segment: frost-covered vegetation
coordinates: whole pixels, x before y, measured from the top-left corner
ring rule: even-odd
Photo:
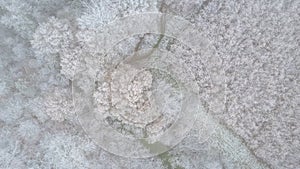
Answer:
[[[131,168],[174,168],[178,169],[221,168],[280,168],[292,169],[300,167],[299,98],[300,92],[299,81],[300,53],[299,49],[300,3],[292,0],[258,1],[193,0],[189,1],[168,0],[19,0],[0,0],[0,168],[14,169],[29,168]],[[143,159],[123,158],[105,151],[85,132],[77,118],[72,89],[73,83],[79,73],[85,72],[95,79],[95,82],[82,78],[79,82],[84,92],[92,92],[87,88],[88,84],[95,83],[93,98],[98,115],[95,119],[102,120],[122,134],[138,137],[153,135],[151,139],[154,143],[166,129],[175,121],[181,105],[181,96],[180,83],[189,83],[183,79],[173,79],[175,74],[162,73],[157,76],[154,69],[140,70],[122,62],[129,56],[141,50],[150,48],[167,51],[180,59],[173,61],[178,67],[166,67],[178,72],[189,73],[199,88],[198,94],[208,116],[203,119],[197,119],[193,128],[179,144],[169,151],[154,157]],[[160,25],[162,35],[147,32],[120,39],[109,51],[100,45],[104,40],[109,42],[112,35],[108,33],[103,37],[105,26],[120,18],[139,14],[157,12],[179,16],[189,21],[210,43],[209,50],[196,51],[186,43],[164,34],[164,24]],[[139,22],[128,26],[134,28],[142,27]],[[151,106],[157,106],[161,112],[154,112]],[[173,25],[175,29],[183,25]],[[157,26],[150,23],[148,27]],[[124,34],[129,32],[119,31]]]

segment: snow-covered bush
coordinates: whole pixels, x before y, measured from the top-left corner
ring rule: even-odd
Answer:
[[[30,120],[25,120],[27,121],[22,121],[19,126],[18,131],[18,135],[20,135],[22,139],[23,139],[29,142],[33,143],[39,139],[40,134],[41,130],[39,126],[36,121]]]
[[[77,47],[65,49],[60,52],[60,63],[61,69],[60,73],[64,75],[67,78],[71,80],[73,79],[77,72],[78,72],[83,69],[83,66],[81,62],[82,58],[82,50],[80,46],[75,46]]]
[[[6,169],[15,168],[25,168],[26,166],[23,160],[25,158],[21,152],[21,141],[16,138],[12,129],[7,127],[1,127],[0,130],[0,168]]]
[[[56,54],[57,54],[64,49],[68,49],[74,39],[74,38],[67,21],[65,20],[61,20],[54,17],[51,17],[48,21],[40,25],[39,26],[36,30],[33,36],[33,40],[31,41],[32,45],[32,46],[35,50],[36,54],[39,55],[46,57],[50,57]]]
[[[119,17],[122,17],[127,15],[140,13],[145,12],[154,12],[158,11],[157,5],[157,1],[155,0],[102,0],[98,1],[94,0],[91,0],[87,3],[83,3],[86,9],[83,15],[79,18],[78,19],[78,23],[80,27],[80,28],[84,29],[88,28],[89,29],[98,29],[102,27],[104,25],[110,22]]]
[[[54,89],[54,90],[45,95],[44,100],[45,106],[45,110],[47,114],[52,120],[61,122],[68,118],[72,117],[74,114],[72,100],[70,97],[70,95],[69,90],[57,88]]]
[[[15,95],[8,98],[7,98],[6,102],[1,101],[0,104],[0,120],[1,120],[8,124],[13,124],[22,116],[24,112],[23,111],[26,104],[23,99],[25,99],[21,96],[19,95]]]
[[[48,62],[53,63],[58,62],[60,66],[60,73],[64,75],[68,79],[72,80],[76,73],[78,71],[83,67],[80,63],[82,56],[82,49],[80,45],[79,46],[75,37],[70,24],[67,20],[59,19],[55,17],[51,17],[47,22],[40,25],[36,30],[34,34],[34,39],[31,41],[33,49],[34,49],[37,57]]]
[[[16,0],[7,1],[5,0],[1,0],[0,2],[0,6],[1,8],[6,10],[6,14],[2,16],[1,15],[0,22],[1,23],[10,28],[16,31],[20,36],[24,38],[28,38],[31,37],[37,25],[35,21],[32,16],[33,6],[28,1]]]
[[[90,152],[95,151],[95,145],[87,139],[72,135],[63,133],[58,133],[54,135],[46,135],[41,141],[40,145],[44,153],[44,157],[43,166],[47,168],[74,169],[89,168],[91,167],[89,161],[87,157]]]

